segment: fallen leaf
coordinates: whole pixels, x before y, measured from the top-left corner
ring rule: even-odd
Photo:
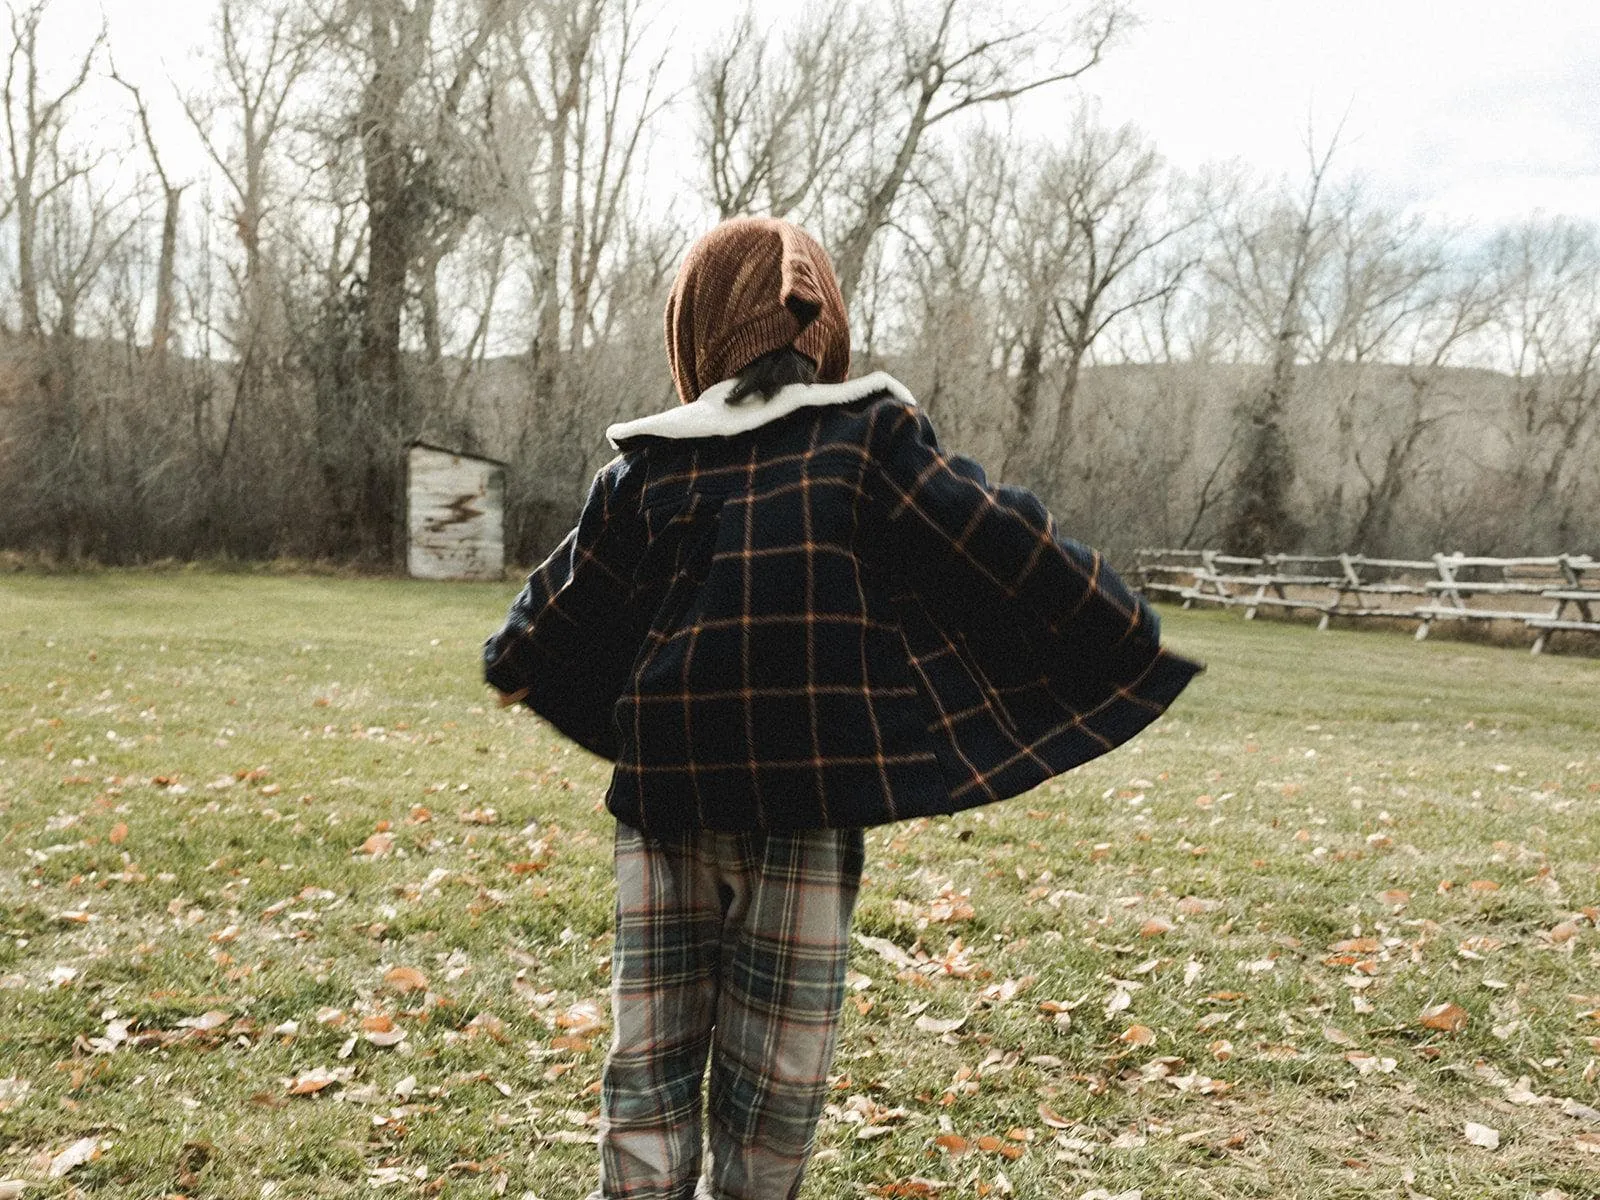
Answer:
[[[1376,953],[1382,947],[1378,938],[1369,936],[1347,939],[1334,943],[1331,948],[1335,952],[1361,954],[1367,954]]]
[[[1062,1117],[1045,1103],[1039,1103],[1037,1110],[1041,1120],[1048,1127],[1059,1129],[1068,1129],[1072,1128],[1073,1123]]]
[[[383,1048],[391,1047],[405,1040],[407,1036],[406,1031],[396,1026],[391,1017],[383,1014],[364,1017],[360,1024],[367,1040],[370,1044]]]
[[[1118,1040],[1125,1044],[1142,1047],[1152,1045],[1156,1040],[1156,1032],[1147,1026],[1136,1024],[1129,1027],[1119,1036]]]
[[[503,1043],[506,1039],[506,1029],[504,1021],[492,1012],[485,1010],[477,1014],[467,1023],[466,1030],[469,1037],[485,1036],[497,1043]],[[570,1036],[578,1037],[602,1026],[584,1023],[571,1026],[572,1032]],[[586,1010],[584,1021],[589,1018]],[[557,1017],[558,1024],[563,1018]],[[571,1011],[563,1016],[570,1015]]]
[[[1174,927],[1172,922],[1162,917],[1152,917],[1144,922],[1139,931],[1139,935],[1144,938],[1156,937],[1171,932]]]
[[[402,993],[413,991],[426,991],[429,982],[422,972],[414,968],[402,966],[397,966],[389,969],[383,977],[384,982],[391,990]]]
[[[201,1032],[209,1032],[219,1028],[231,1019],[231,1014],[223,1010],[210,1010],[196,1017],[183,1019],[176,1022],[177,1027],[192,1029]]]
[[[916,1018],[914,1023],[916,1028],[924,1032],[937,1035],[941,1035],[953,1032],[965,1024],[966,1017],[948,1018],[936,1018],[923,1015]]]
[[[969,1146],[967,1140],[958,1134],[947,1133],[939,1135],[934,1138],[934,1143],[952,1157],[960,1157],[969,1152]]]
[[[1564,1115],[1589,1123],[1600,1123],[1600,1110],[1581,1103],[1571,1098],[1567,1098],[1562,1100],[1561,1109]]]
[[[395,839],[393,833],[382,832],[372,834],[361,844],[356,853],[376,858],[388,855],[392,850]]]
[[[1118,987],[1111,995],[1106,1002],[1104,1010],[1106,1017],[1109,1018],[1131,1006],[1132,1002],[1132,995],[1127,989]]]
[[[1382,1057],[1361,1051],[1350,1051],[1343,1056],[1363,1077],[1373,1073],[1386,1074],[1393,1073],[1398,1064],[1394,1058]]]
[[[1498,1149],[1500,1142],[1500,1132],[1495,1128],[1472,1122],[1466,1122],[1464,1132],[1465,1138],[1471,1144],[1485,1149],[1492,1150]]]
[[[572,1005],[555,1017],[556,1024],[574,1035],[583,1035],[603,1028],[606,1024],[606,1016],[598,1003],[593,1000],[583,1000]]]
[[[912,956],[888,939],[857,933],[855,937],[857,942],[894,966],[913,969],[919,965]]]
[[[102,1149],[102,1139],[97,1136],[89,1136],[77,1140],[50,1159],[46,1174],[49,1179],[61,1179],[73,1170],[99,1157]]]
[[[1570,921],[1563,921],[1552,928],[1545,935],[1552,944],[1562,944],[1576,938],[1580,931],[1578,925]]]
[[[289,1080],[287,1086],[287,1094],[296,1096],[313,1095],[335,1084],[343,1081],[342,1073],[321,1068],[317,1068]]]
[[[1452,1002],[1446,1002],[1424,1009],[1419,1018],[1419,1023],[1422,1027],[1456,1034],[1466,1028],[1470,1018],[1467,1010]]]

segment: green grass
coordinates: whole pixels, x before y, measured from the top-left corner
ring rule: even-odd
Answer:
[[[1600,1055],[1600,662],[1436,641],[1171,611],[1168,639],[1211,665],[1171,715],[1134,744],[1026,797],[957,818],[871,830],[858,930],[927,960],[911,971],[858,946],[834,1096],[805,1195],[1081,1196],[1099,1189],[1158,1197],[1596,1197],[1600,1180]],[[30,1180],[26,1195],[237,1198],[396,1195],[583,1197],[596,1176],[590,1134],[606,1030],[570,1026],[572,1006],[606,997],[611,892],[604,767],[520,711],[498,711],[478,685],[476,650],[515,588],[179,572],[0,578],[0,1082],[0,1179]],[[99,1157],[52,1181],[42,1165],[81,1137],[101,1138]],[[1468,1014],[1459,1033],[1421,1027],[1422,1010],[1449,1001]],[[317,1094],[291,1095],[289,1083],[319,1069],[343,1074]],[[384,977],[395,966],[422,972],[426,990],[400,991]],[[1468,1144],[1467,1121],[1499,1130],[1498,1150]],[[943,1036],[917,1027],[918,1015],[966,1020]]]

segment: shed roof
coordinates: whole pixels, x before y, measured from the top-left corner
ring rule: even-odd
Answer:
[[[426,449],[460,458],[473,460],[504,468],[508,466],[505,461],[481,455],[474,454],[428,442],[421,439],[414,439],[407,443],[407,450],[419,448]]]

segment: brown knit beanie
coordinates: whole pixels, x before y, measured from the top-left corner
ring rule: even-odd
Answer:
[[[762,354],[791,346],[817,363],[819,383],[843,382],[849,371],[850,342],[847,313],[835,274],[825,251],[810,235],[787,221],[771,218],[736,218],[720,224],[694,243],[680,268],[665,312],[666,344],[680,401],[689,404],[711,385],[729,378]]]

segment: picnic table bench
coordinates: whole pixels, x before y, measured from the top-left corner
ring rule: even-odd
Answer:
[[[1452,620],[1516,622],[1536,634],[1531,652],[1542,653],[1556,632],[1600,633],[1600,560],[1577,555],[1507,558],[1437,554],[1426,560],[1384,559],[1351,554],[1235,556],[1213,551],[1139,551],[1139,579],[1145,592],[1179,600],[1186,609],[1199,602],[1241,608],[1248,621],[1264,608],[1318,612],[1320,630],[1327,630],[1333,617],[1372,617],[1417,621],[1415,639],[1425,640],[1435,622]]]
[[[1522,558],[1491,558],[1436,554],[1434,558],[1439,578],[1427,584],[1435,602],[1419,607],[1417,614],[1421,621],[1415,635],[1418,640],[1426,638],[1435,620],[1517,621],[1537,633],[1531,652],[1538,655],[1547,647],[1554,631],[1600,632],[1590,604],[1600,598],[1600,577],[1589,588],[1585,577],[1593,573],[1600,576],[1600,563],[1587,556],[1566,555]],[[1469,602],[1476,596],[1501,598],[1515,596],[1554,601],[1555,607],[1544,614],[1525,608],[1479,606]],[[1487,570],[1499,573],[1500,579],[1462,579],[1462,570]],[[1576,615],[1568,616],[1568,608],[1573,607]]]

